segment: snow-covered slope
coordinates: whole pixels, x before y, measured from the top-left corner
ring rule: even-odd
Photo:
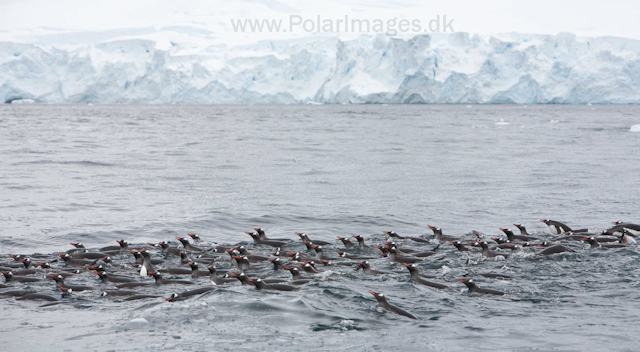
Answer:
[[[0,103],[21,99],[31,99],[39,103],[170,103],[226,104],[247,103],[526,103],[640,103],[640,41],[613,37],[584,38],[565,33],[554,36],[513,34],[485,37],[465,33],[421,35],[410,38],[364,35],[348,40],[321,35],[277,41],[271,40],[236,46],[220,43],[206,31],[181,27],[168,27],[104,33],[84,33],[92,40],[78,40],[78,36],[58,37],[36,44],[0,42]]]

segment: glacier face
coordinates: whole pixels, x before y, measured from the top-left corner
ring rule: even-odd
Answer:
[[[352,40],[341,40],[336,37],[322,36],[276,41],[264,41],[242,46],[210,43],[187,47],[179,42],[162,45],[152,39],[131,35],[106,41],[80,45],[32,44],[0,42],[0,102],[31,99],[38,103],[242,104],[349,103],[512,103],[527,104],[546,103],[593,104],[640,103],[640,41],[613,37],[585,38],[566,33],[551,35],[507,34],[487,37],[462,33],[420,35],[410,38],[364,35]]]

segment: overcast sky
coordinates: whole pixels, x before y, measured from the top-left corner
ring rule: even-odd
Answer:
[[[451,24],[455,30],[480,34],[492,34],[510,32],[553,34],[560,32],[570,32],[583,36],[597,36],[608,35],[640,39],[640,0],[611,0],[603,1],[581,0],[540,0],[532,1],[498,0],[395,0],[391,1],[373,0],[343,0],[303,1],[283,0],[277,1],[255,0],[194,0],[190,1],[112,0],[104,1],[74,0],[0,0],[0,36],[0,40],[9,40],[12,33],[19,32],[37,33],[44,28],[67,31],[106,30],[110,29],[176,25],[189,25],[208,29],[218,33],[228,27],[230,17],[264,17],[294,14],[311,17],[318,15],[336,17],[346,15],[370,18],[399,16],[410,19],[427,19],[437,15],[444,15],[455,21]]]

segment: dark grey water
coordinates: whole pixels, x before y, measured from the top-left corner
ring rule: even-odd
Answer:
[[[250,244],[243,232],[262,226],[271,236],[295,238],[294,231],[306,232],[323,241],[361,233],[371,243],[383,242],[382,230],[415,236],[430,233],[426,224],[441,226],[446,234],[472,239],[471,229],[497,238],[499,229],[520,221],[539,234],[548,229],[537,220],[551,217],[576,227],[605,228],[614,220],[640,222],[638,211],[640,163],[640,133],[629,133],[630,126],[640,123],[640,106],[259,106],[253,107],[195,106],[1,106],[0,115],[0,255],[61,252],[70,248],[69,242],[79,241],[94,248],[113,244],[122,237],[134,243],[156,242],[195,232],[208,242]],[[421,265],[422,272],[437,275],[453,288],[438,290],[412,284],[405,273],[371,278],[346,267],[327,271],[297,293],[268,293],[242,286],[220,288],[194,299],[172,304],[161,299],[131,302],[100,298],[95,292],[64,299],[71,304],[39,309],[39,303],[0,299],[6,317],[0,321],[4,350],[136,350],[143,349],[224,350],[387,350],[405,345],[414,350],[637,350],[640,295],[637,246],[614,250],[588,250],[542,259],[525,251],[505,260],[481,259],[477,252],[468,266],[464,256],[443,244],[441,254]],[[464,273],[487,271],[505,273],[516,277],[507,281],[477,278],[479,285],[508,292],[502,298],[469,294],[459,280]],[[383,291],[391,301],[421,318],[417,321],[378,311],[369,290]],[[378,258],[373,267],[402,271],[402,266]],[[53,283],[46,281],[31,287],[57,296]],[[102,287],[89,272],[72,280]],[[165,297],[181,288],[158,287],[150,290]],[[132,259],[124,255],[116,259],[123,264]],[[298,242],[290,248],[303,251]]]

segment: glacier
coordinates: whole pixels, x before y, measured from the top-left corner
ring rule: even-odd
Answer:
[[[155,32],[171,32],[188,36],[201,35],[183,27],[112,34],[93,34],[91,42],[71,35],[64,41],[60,39],[29,43],[0,41],[0,102],[128,104],[392,104],[424,103],[467,104],[640,104],[640,40],[612,37],[579,37],[573,34],[541,35],[512,33],[484,36],[460,32],[448,34],[435,33],[405,37],[392,37],[385,35],[363,35],[347,40],[332,36],[313,36],[283,40],[264,40],[248,44],[219,43],[202,36],[197,41],[165,40]]]

